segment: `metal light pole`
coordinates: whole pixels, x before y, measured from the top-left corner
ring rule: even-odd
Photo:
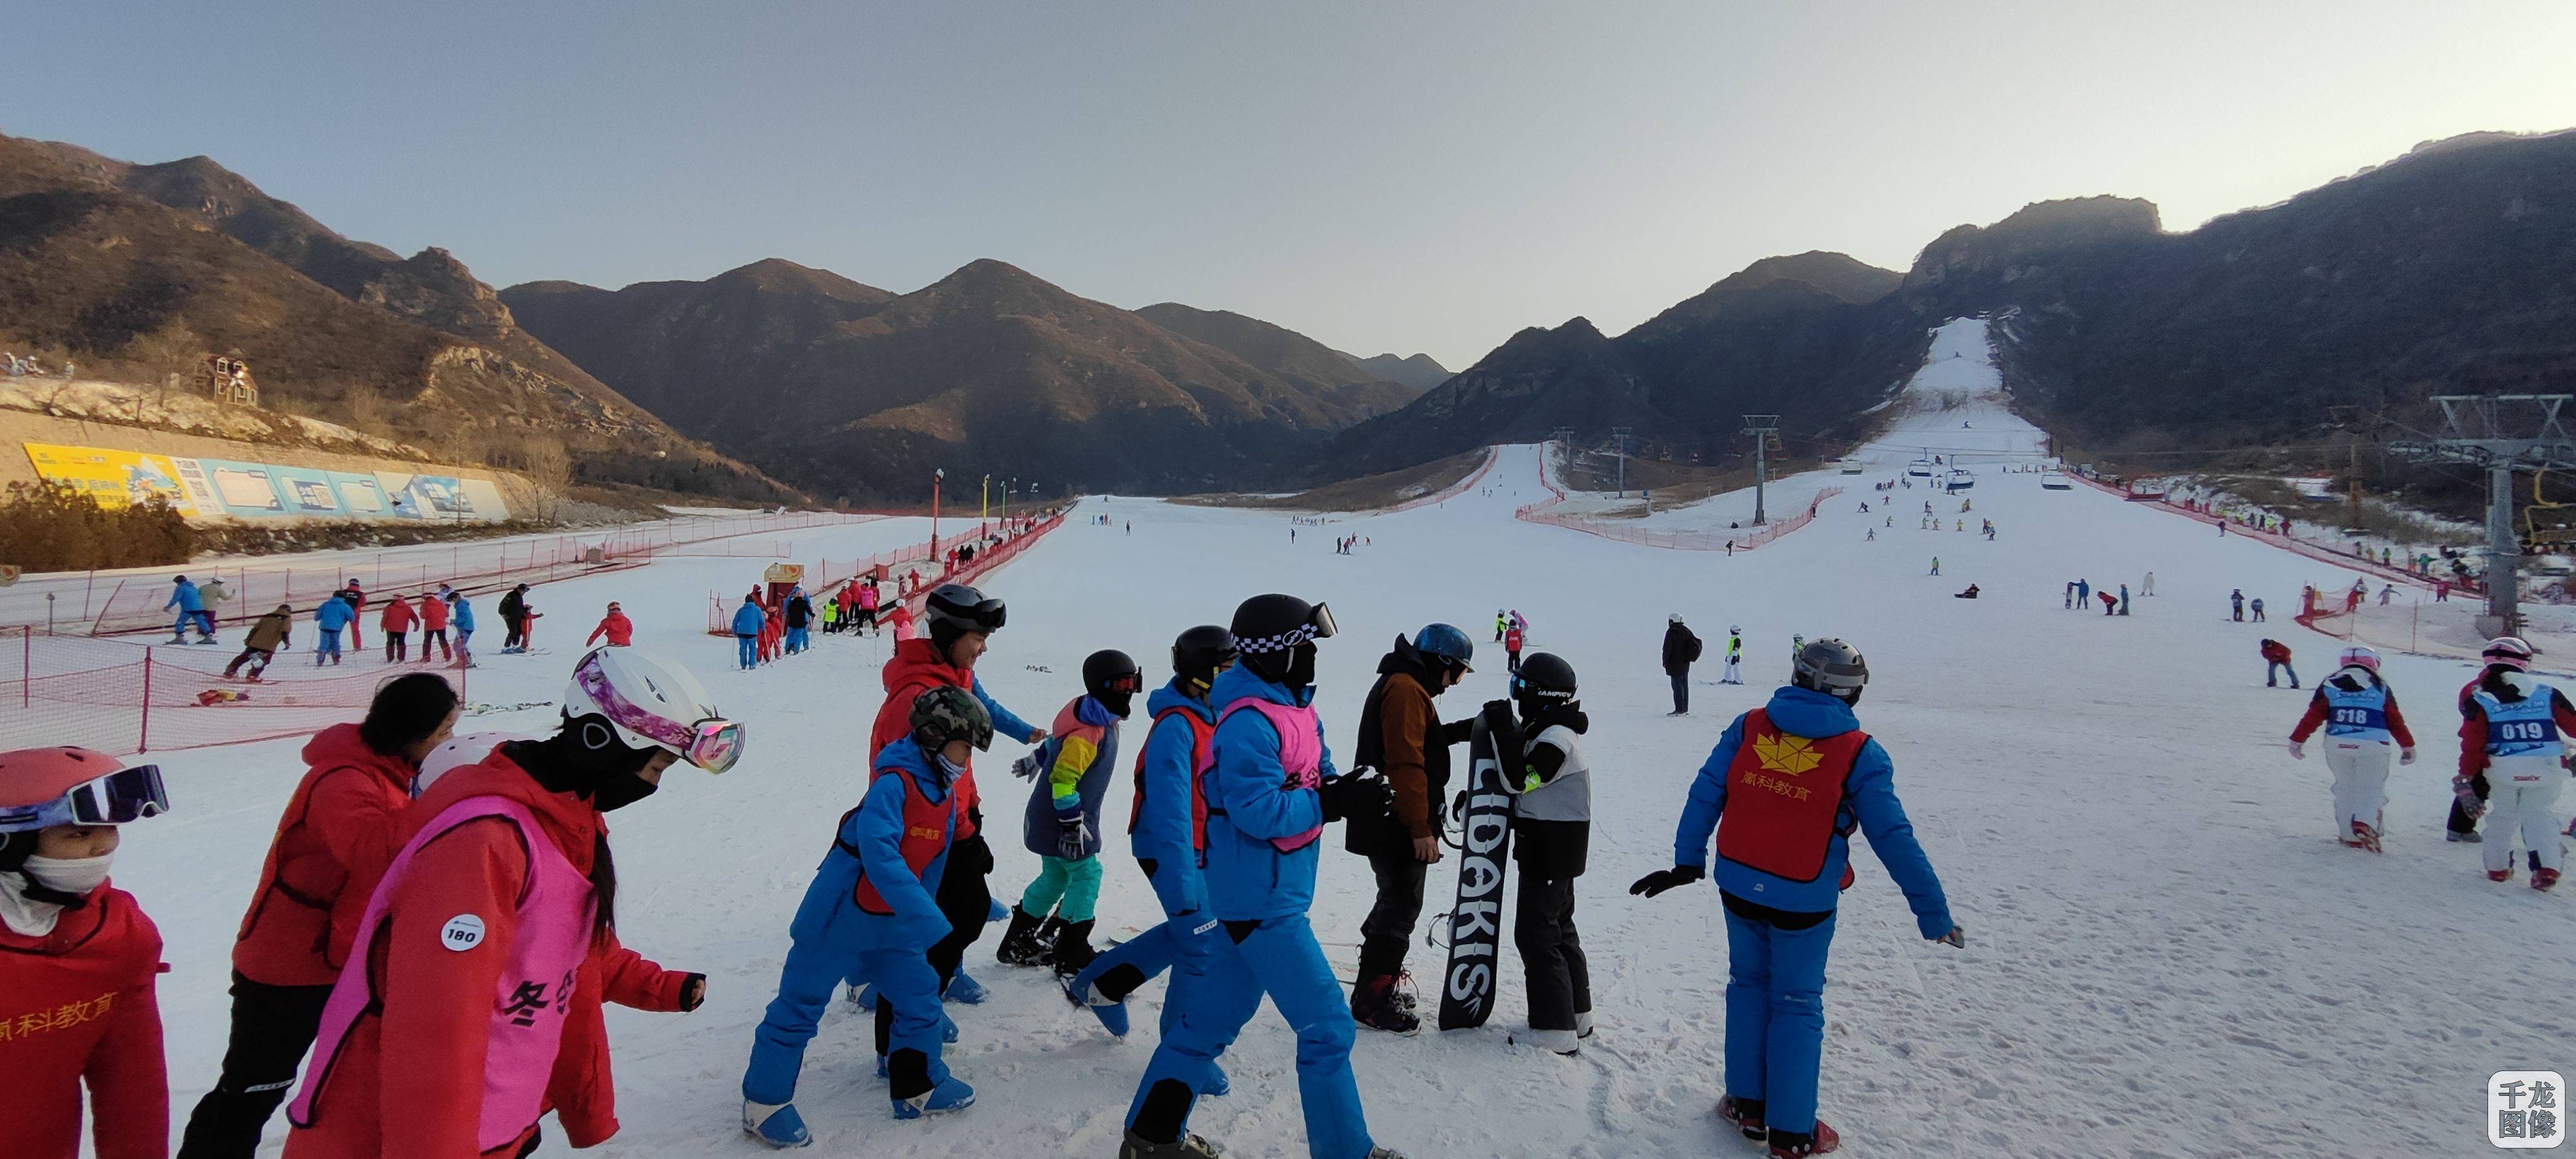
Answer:
[[[1764,485],[1767,480],[1767,448],[1777,429],[1777,415],[1747,415],[1743,416],[1746,423],[1743,433],[1752,435],[1756,441],[1756,509],[1752,521],[1755,526],[1763,526],[1766,522]]]
[[[1630,428],[1618,427],[1611,430],[1617,449],[1617,495],[1624,499],[1624,471],[1626,443],[1630,436]]]
[[[934,491],[931,524],[930,546],[932,562],[936,564],[939,559],[939,543],[938,526],[940,507],[941,485],[944,478],[944,468],[934,470]]]
[[[978,538],[990,533],[988,528],[991,505],[989,481],[989,473],[981,477]]]

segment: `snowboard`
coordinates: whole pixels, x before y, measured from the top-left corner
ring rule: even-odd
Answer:
[[[1516,764],[1523,748],[1509,702],[1497,700],[1483,705],[1471,729],[1469,775],[1457,814],[1461,824],[1458,888],[1450,920],[1449,954],[1442,978],[1438,1027],[1443,1031],[1481,1026],[1491,1017],[1496,989],[1513,797],[1506,787],[1506,755]]]

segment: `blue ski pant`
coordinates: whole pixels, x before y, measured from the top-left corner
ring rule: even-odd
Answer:
[[[1203,983],[1206,964],[1222,928],[1216,920],[1198,909],[1173,913],[1174,904],[1189,904],[1164,894],[1168,880],[1176,871],[1166,870],[1163,874],[1149,877],[1167,914],[1166,921],[1100,954],[1093,963],[1078,973],[1073,984],[1076,990],[1086,992],[1107,972],[1120,966],[1132,966],[1148,981],[1169,969],[1172,975],[1161,1014],[1162,1035],[1168,1038],[1193,988]]]
[[[786,631],[785,638],[785,647],[787,652],[792,653],[803,652],[808,646],[809,637],[807,628],[791,628]]]
[[[1821,995],[1835,920],[1831,915],[1814,927],[1793,931],[1730,912],[1726,913],[1731,969],[1725,996],[1725,1090],[1736,1099],[1762,1099],[1768,1126],[1795,1132],[1812,1132],[1815,1119],[1823,1024]]]
[[[315,652],[318,665],[323,657],[337,658],[341,657],[340,629],[317,628],[317,643]]]
[[[1165,1078],[1184,1082],[1195,1095],[1213,1087],[1219,1058],[1268,997],[1296,1033],[1298,1079],[1309,1153],[1315,1159],[1363,1159],[1372,1147],[1350,1059],[1356,1031],[1343,990],[1316,941],[1307,917],[1302,914],[1250,923],[1222,923],[1208,935],[1212,944],[1201,983],[1177,996],[1182,1009],[1169,1025],[1149,1064],[1127,1119],[1133,1124],[1148,1091]]]
[[[738,668],[747,669],[755,667],[757,663],[757,637],[752,635],[737,635],[738,649]]]
[[[933,1085],[949,1076],[942,1057],[942,1010],[939,979],[921,950],[852,950],[800,939],[792,944],[781,974],[779,989],[756,1033],[742,1088],[745,1100],[768,1104],[792,1102],[806,1046],[845,975],[867,977],[894,1009],[889,1050],[920,1050],[927,1056]]]

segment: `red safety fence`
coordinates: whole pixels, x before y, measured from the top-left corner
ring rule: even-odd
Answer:
[[[1499,461],[1499,447],[1487,448],[1485,457],[1475,470],[1460,480],[1440,490],[1408,500],[1386,509],[1386,513],[1398,513],[1436,504],[1465,493],[1483,480]]]
[[[209,605],[220,622],[246,623],[284,603],[302,611],[356,579],[364,592],[431,592],[443,583],[473,595],[522,583],[538,584],[603,570],[639,566],[660,554],[683,548],[725,555],[721,550],[695,546],[746,535],[868,522],[885,516],[810,512],[769,514],[729,519],[695,519],[604,531],[600,534],[388,549],[373,556],[325,565],[294,566],[220,565],[174,567],[165,572],[119,577],[91,617],[92,636],[171,629],[177,612],[163,609],[172,596],[172,577],[187,573],[201,584],[219,581],[228,596]]]
[[[1803,513],[1748,530],[1658,531],[1622,525],[1551,511],[1568,498],[1566,492],[1548,477],[1543,459],[1539,482],[1552,494],[1550,499],[1517,508],[1514,517],[1523,521],[1565,528],[1617,541],[1666,549],[1704,551],[1739,551],[1758,547],[1809,524],[1824,501],[1842,493],[1841,486],[1826,487],[1815,494]]]
[[[2063,477],[2133,502],[2147,503],[2160,510],[2226,529],[2222,532],[2380,578],[2429,588],[2442,587],[2446,592],[2483,593],[2483,586],[2473,579],[2437,576],[2378,561],[2357,551],[2349,554],[2292,537],[2286,531],[2263,529],[2200,505],[2174,502],[2160,495],[2139,492],[2070,470]]]
[[[925,573],[911,594],[902,598],[918,613],[921,597],[941,582],[967,582],[994,569],[1015,556],[1041,536],[1061,525],[1065,516],[1055,513],[1044,516],[995,521],[998,529],[977,537],[946,537],[942,542],[952,546],[933,567],[931,542],[916,544],[862,559],[842,561],[822,560],[808,565],[803,584],[817,601],[836,595],[839,589],[863,576],[882,572],[893,578],[913,570]],[[731,635],[732,615],[741,602],[738,595],[720,592],[709,595],[707,633],[719,636]],[[953,546],[968,538],[978,544],[978,554],[962,570],[953,564]],[[997,545],[985,542],[996,535],[1001,540]]]
[[[388,664],[360,652],[329,668],[313,668],[307,651],[282,651],[257,682],[223,676],[223,668],[241,652],[234,647],[148,646],[76,636],[49,636],[31,627],[0,629],[0,750],[70,744],[120,755],[260,740],[306,734],[334,724],[361,720],[379,685],[393,676],[412,671],[438,671],[464,692],[466,672],[444,665]]]

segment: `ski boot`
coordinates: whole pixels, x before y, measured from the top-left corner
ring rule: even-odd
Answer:
[[[962,966],[955,972],[943,996],[944,1001],[973,1005],[983,1003],[988,996],[987,989],[965,972]]]
[[[1716,1110],[1720,1116],[1738,1129],[1744,1138],[1758,1142],[1768,1139],[1768,1131],[1763,1121],[1764,1104],[1762,1100],[1738,1100],[1731,1096],[1723,1096]]]
[[[1064,923],[1050,946],[1048,958],[1054,972],[1059,979],[1068,981],[1088,966],[1097,955],[1089,940],[1097,919],[1086,919],[1079,922]]]
[[[746,1101],[743,1108],[743,1130],[762,1143],[776,1149],[798,1148],[810,1145],[812,1141],[808,1130],[792,1104],[772,1105]]]
[[[2489,870],[2486,875],[2488,880],[2499,883],[2509,881],[2512,875],[2512,869],[2503,869],[2499,870]]]
[[[1158,1143],[1146,1140],[1131,1131],[1125,1134],[1119,1153],[1119,1159],[1215,1159],[1224,1153],[1222,1146],[1193,1133],[1185,1133],[1180,1140],[1170,1143]]]
[[[953,1113],[967,1109],[975,1103],[975,1092],[971,1086],[953,1077],[940,1080],[930,1091],[907,1098],[896,1097],[891,1100],[893,1117],[899,1120],[916,1120],[926,1116]]]
[[[1123,1000],[1107,998],[1099,993],[1096,986],[1078,986],[1072,978],[1066,978],[1061,981],[1062,991],[1069,1003],[1092,1013],[1113,1036],[1123,1040],[1129,1032],[1130,1024],[1129,1016]]]
[[[1049,947],[1040,938],[1054,922],[1053,918],[1044,919],[1028,914],[1014,906],[1007,929],[996,950],[996,960],[1003,964],[1017,966],[1035,966],[1045,961]]]
[[[1768,1133],[1769,1159],[1803,1159],[1803,1157],[1829,1153],[1839,1148],[1839,1138],[1836,1132],[1819,1119],[1815,1122],[1813,1134],[1792,1133],[1773,1129]]]
[[[1549,1051],[1564,1057],[1577,1057],[1580,1051],[1577,1033],[1569,1029],[1545,1030],[1526,1027],[1507,1034],[1507,1046],[1529,1046]]]
[[[1389,1001],[1398,1008],[1408,1013],[1418,1014],[1418,996],[1413,977],[1408,970],[1400,970],[1388,992]]]
[[[1406,1159],[1405,1155],[1383,1146],[1374,1146],[1363,1159]]]
[[[846,1004],[855,1012],[861,1014],[872,1014],[876,1005],[876,996],[871,984],[850,982],[845,984],[844,996]]]
[[[2446,841],[2460,843],[2482,843],[2483,837],[2478,831],[2473,830],[2465,833],[2453,831],[2446,834]]]
[[[1401,1035],[1410,1035],[1419,1031],[1420,1021],[1417,1015],[1398,1006],[1391,996],[1397,976],[1383,974],[1363,977],[1354,989],[1350,1004],[1350,1013],[1360,1026]]]
[[[2369,824],[2356,819],[2352,824],[2352,836],[2348,844],[2375,853],[2383,852],[2380,832]]]
[[[2535,891],[2546,892],[2553,888],[2560,876],[2560,870],[2539,867],[2532,872],[2530,887]]]
[[[1583,1011],[1577,1013],[1575,1017],[1576,1024],[1575,1033],[1579,1039],[1588,1039],[1592,1037],[1595,1031],[1595,1024],[1591,1011]]]

